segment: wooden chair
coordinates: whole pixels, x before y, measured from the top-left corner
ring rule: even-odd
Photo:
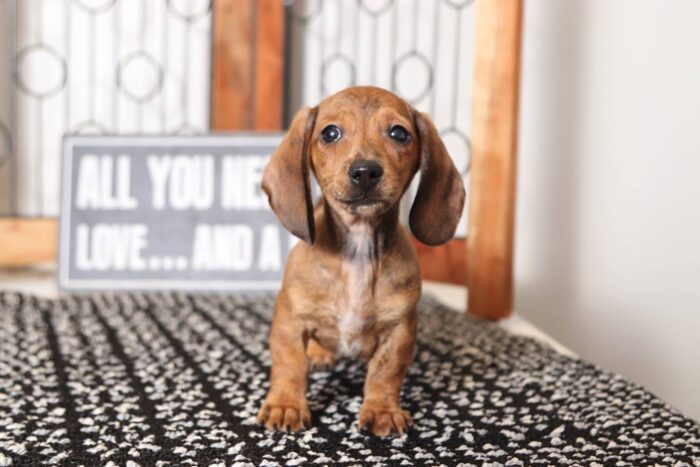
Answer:
[[[472,148],[469,234],[466,240],[456,239],[441,247],[430,248],[416,242],[424,278],[468,285],[468,311],[490,319],[508,317],[512,307],[512,278],[518,100],[522,0],[476,0],[476,54],[471,137]],[[212,131],[249,130],[281,130],[283,109],[285,14],[282,0],[214,0],[212,96],[211,101]],[[0,218],[0,266],[16,267],[55,260],[57,239],[56,219],[28,219]]]

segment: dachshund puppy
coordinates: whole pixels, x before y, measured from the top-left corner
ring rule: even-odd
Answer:
[[[399,222],[399,202],[415,174],[420,171],[420,183],[408,224],[416,238],[429,245],[439,245],[449,240],[454,234],[463,207],[465,194],[462,180],[430,119],[390,92],[374,87],[352,87],[323,100],[316,108],[304,108],[297,113],[288,132],[264,171],[262,186],[276,215],[288,230],[306,242],[297,244],[290,253],[281,290],[277,296],[269,340],[272,363],[269,391],[256,420],[270,429],[298,431],[312,422],[306,396],[308,369],[330,368],[336,355],[359,357],[369,363],[358,425],[369,428],[375,435],[402,434],[412,425],[411,417],[400,405],[400,387],[414,354],[418,316],[415,308],[421,294],[421,279],[416,253],[406,230]],[[310,176],[312,170],[323,194],[313,208]]]

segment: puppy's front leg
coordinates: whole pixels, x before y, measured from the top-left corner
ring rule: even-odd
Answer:
[[[414,354],[417,323],[417,317],[415,312],[389,330],[380,338],[378,346],[369,362],[364,391],[364,400],[359,413],[359,424],[360,428],[367,426],[376,436],[388,436],[393,430],[402,435],[412,424],[412,420],[408,412],[401,409],[400,400],[401,385]]]
[[[288,308],[278,300],[272,324],[269,341],[272,363],[269,391],[257,417],[258,423],[264,424],[267,429],[271,430],[275,429],[297,431],[311,425],[311,418],[306,397],[308,365],[305,349],[303,329],[300,323],[294,319]]]

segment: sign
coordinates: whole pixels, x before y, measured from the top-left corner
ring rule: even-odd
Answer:
[[[283,135],[245,135],[223,136],[142,137],[128,136],[102,137],[75,136],[66,138],[64,144],[59,259],[59,286],[66,290],[122,289],[241,290],[276,289],[280,284],[287,256],[296,239],[283,228],[269,208],[267,198],[260,187],[263,169]]]

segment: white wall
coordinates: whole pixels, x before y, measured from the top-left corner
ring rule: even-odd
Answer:
[[[700,420],[700,27],[700,2],[676,0],[591,0],[571,2],[537,0],[526,2],[522,87],[516,247],[516,310],[584,357],[638,382],[696,420]]]

